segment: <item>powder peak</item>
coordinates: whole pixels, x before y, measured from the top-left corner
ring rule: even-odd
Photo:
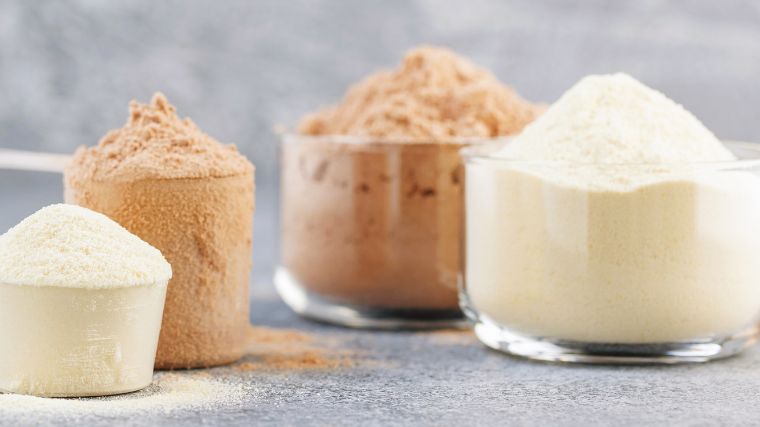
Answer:
[[[299,125],[299,133],[310,135],[344,135],[385,137],[390,139],[440,141],[455,138],[490,138],[516,133],[537,116],[541,109],[520,98],[512,89],[502,84],[488,71],[459,56],[449,49],[424,46],[408,51],[398,70],[377,72],[349,89],[341,103],[306,116]]]
[[[75,205],[55,204],[41,209],[22,221],[0,237],[0,283],[18,285],[87,288],[121,287],[165,283],[172,277],[171,267],[159,251],[104,215]]]
[[[237,150],[234,145],[223,145],[200,130],[196,124],[188,118],[181,119],[163,94],[156,92],[148,105],[132,100],[129,105],[129,119],[122,128],[108,132],[95,147],[80,147],[76,152],[72,161],[67,168],[67,175],[80,179],[99,181],[133,181],[148,179],[223,177],[253,172],[253,166]]]
[[[713,134],[691,113],[661,93],[648,87],[626,74],[618,73],[610,75],[594,75],[583,78],[564,94],[542,115],[501,151],[497,156],[526,160],[544,160],[583,163],[613,164],[618,163],[645,164],[660,164],[734,160],[733,156]]]

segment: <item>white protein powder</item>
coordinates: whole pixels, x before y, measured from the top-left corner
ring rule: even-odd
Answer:
[[[54,286],[88,288],[120,287],[167,282],[171,276],[171,268],[159,251],[104,215],[75,205],[58,204],[45,207],[27,218],[0,237],[0,283],[33,286]]]
[[[760,247],[760,179],[751,172],[721,170],[717,165],[699,162],[735,160],[734,156],[691,114],[661,94],[622,74],[587,77],[574,86],[521,134],[494,155],[503,162],[468,163],[466,185],[466,282],[468,295],[478,311],[514,331],[530,335],[593,342],[622,343],[650,343],[680,341],[733,333],[751,325],[760,312],[760,264],[755,259]]]
[[[589,164],[660,164],[731,160],[736,159],[705,126],[689,112],[659,92],[649,88],[626,74],[619,73],[612,75],[594,75],[583,78],[522,132],[512,143],[506,146],[495,156],[523,160],[556,161]]]
[[[106,395],[137,390],[150,385],[167,284],[171,276],[171,268],[160,252],[103,215],[74,205],[52,205],[35,213],[0,237],[0,391],[46,396],[85,396]]]
[[[138,392],[115,396],[88,398],[54,399],[12,394],[0,395],[0,418],[11,425],[54,425],[59,424],[88,425],[103,417],[113,418],[113,424],[119,424],[120,419],[135,417],[145,422],[169,421],[173,424],[205,412],[218,412],[240,408],[244,401],[253,399],[257,396],[251,385],[255,382],[255,378],[229,374],[216,368],[213,372],[196,370],[177,372],[163,372],[155,374],[153,383],[148,387]]]

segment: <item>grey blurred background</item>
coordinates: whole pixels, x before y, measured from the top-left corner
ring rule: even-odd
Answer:
[[[256,164],[258,184],[255,245],[256,277],[267,277],[277,257],[277,139],[272,130],[275,124],[292,126],[302,114],[338,99],[349,84],[382,67],[394,67],[408,48],[424,43],[448,46],[492,71],[530,100],[551,102],[584,74],[625,71],[683,103],[722,138],[760,141],[760,2],[751,0],[650,0],[610,1],[526,0],[522,1],[456,0],[300,0],[208,1],[0,0],[0,147],[66,153],[83,144],[94,145],[106,131],[124,124],[129,99],[148,100],[154,91],[163,91],[183,116],[191,116],[205,131],[225,142],[233,142]],[[61,200],[60,175],[0,170],[0,233],[43,205]]]

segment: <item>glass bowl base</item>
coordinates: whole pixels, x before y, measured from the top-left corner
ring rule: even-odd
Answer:
[[[309,291],[303,286],[283,267],[278,267],[274,277],[274,281],[277,292],[286,304],[298,314],[304,317],[321,322],[353,328],[387,330],[420,330],[465,327],[469,325],[459,309],[401,309],[373,308],[336,302]]]
[[[661,343],[593,343],[532,336],[515,332],[498,324],[487,316],[477,314],[472,308],[467,306],[466,297],[463,301],[463,308],[466,314],[475,324],[475,334],[481,342],[492,349],[515,356],[541,361],[571,363],[629,365],[699,363],[732,356],[757,342],[758,328],[754,325],[738,333],[734,334],[690,341]]]

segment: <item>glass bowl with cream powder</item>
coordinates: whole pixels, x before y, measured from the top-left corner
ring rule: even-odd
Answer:
[[[288,305],[303,316],[347,326],[391,329],[444,327],[463,323],[457,297],[457,275],[460,263],[462,196],[463,187],[461,161],[458,152],[463,146],[516,133],[536,117],[541,108],[527,102],[489,73],[446,49],[423,47],[409,52],[398,70],[376,73],[352,88],[341,103],[305,117],[297,134],[284,136],[282,146],[281,220],[282,230],[282,263],[275,276],[278,291]]]
[[[504,144],[465,149],[465,246],[460,298],[464,311],[475,323],[476,334],[485,345],[512,354],[549,361],[606,363],[659,363],[700,362],[735,354],[755,341],[760,310],[760,172],[760,147],[744,143],[722,143],[694,117],[679,105],[625,74],[585,77],[518,136]]]
[[[104,215],[74,205],[51,205],[36,212],[0,237],[0,391],[48,397],[102,396],[136,391],[151,384],[167,285],[172,275],[171,267],[160,252]]]

